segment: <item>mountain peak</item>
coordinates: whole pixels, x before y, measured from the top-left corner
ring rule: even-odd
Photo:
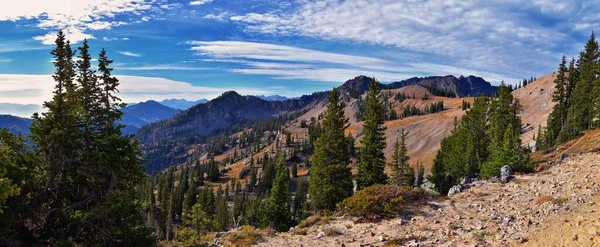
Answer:
[[[342,85],[338,88],[338,89],[349,92],[362,94],[363,93],[367,91],[368,89],[369,84],[373,79],[374,78],[363,75],[359,75],[352,79],[348,80]]]

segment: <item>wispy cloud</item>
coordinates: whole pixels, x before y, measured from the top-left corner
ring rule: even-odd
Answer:
[[[375,1],[298,1],[295,7],[288,11],[273,10],[260,13],[250,13],[229,17],[232,21],[240,23],[246,32],[282,36],[301,36],[326,40],[347,41],[393,47],[406,51],[423,53],[441,57],[452,64],[464,66],[476,70],[487,70],[497,72],[509,72],[515,75],[526,75],[550,68],[554,69],[556,61],[563,52],[569,52],[576,56],[576,51],[572,50],[565,51],[564,44],[577,42],[572,38],[583,33],[571,34],[573,28],[589,35],[590,31],[585,29],[600,26],[600,18],[597,13],[600,8],[600,1],[530,1],[526,0],[504,1],[454,1],[436,0],[414,1],[379,0]]]
[[[127,51],[116,51],[119,53],[126,56],[135,57],[142,57],[142,55],[141,54]]]
[[[281,45],[250,42],[232,41],[189,41],[190,49],[200,56],[208,57],[203,61],[209,62],[237,64],[240,68],[233,68],[228,70],[235,73],[255,75],[268,75],[276,79],[325,81],[339,83],[353,76],[362,74],[370,76],[374,76],[383,81],[394,81],[416,76],[435,75],[478,75],[497,83],[503,80],[511,81],[516,79],[494,73],[450,66],[424,63],[395,62],[383,59],[370,57],[327,52]]]
[[[0,63],[9,63],[13,61],[12,59],[8,58],[0,58]]]
[[[137,102],[149,100],[159,100],[171,98],[184,98],[190,100],[197,100],[203,98],[211,99],[218,96],[226,91],[234,90],[242,94],[255,95],[265,94],[266,95],[273,94],[273,91],[261,89],[245,87],[231,87],[225,88],[215,87],[197,86],[190,83],[157,77],[146,77],[138,76],[116,75],[120,82],[120,91],[119,96],[126,102]],[[0,103],[29,104],[36,104],[40,105],[45,101],[51,99],[53,88],[55,83],[50,75],[0,74]]]
[[[195,67],[189,67],[174,65],[145,65],[147,66],[127,67],[117,67],[114,69],[118,71],[121,70],[141,71],[156,70],[164,70],[183,71],[191,71],[208,70],[213,68]]]
[[[121,38],[117,38],[103,37],[102,40],[107,42],[114,41],[115,41],[121,40],[126,41],[130,39],[126,37]]]
[[[224,20],[225,22],[226,18],[229,14],[228,12],[222,12],[218,14],[208,14],[203,17],[205,19],[210,19],[223,22]]]
[[[83,1],[59,0],[50,1],[32,0],[24,0],[22,1],[15,1],[10,4],[4,4],[0,10],[0,21],[36,20],[39,28],[52,31],[44,35],[34,37],[35,40],[39,40],[46,45],[52,44],[55,38],[55,34],[56,30],[60,29],[64,30],[69,40],[74,43],[78,42],[84,39],[94,39],[95,37],[88,32],[91,30],[98,30],[111,29],[112,27],[130,24],[127,22],[114,20],[115,16],[127,13],[135,14],[129,19],[134,22],[143,13],[152,9],[153,0],[105,0]]]
[[[198,0],[194,1],[191,1],[189,4],[193,6],[202,5],[207,4],[212,2],[214,0]]]

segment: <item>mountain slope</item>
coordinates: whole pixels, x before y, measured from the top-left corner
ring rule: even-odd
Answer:
[[[497,87],[486,81],[483,78],[470,75],[466,77],[463,76],[457,77],[449,75],[447,76],[415,77],[405,80],[388,84],[386,88],[390,89],[399,88],[410,85],[420,85],[429,88],[434,88],[440,91],[451,92],[460,97],[469,97],[483,95],[491,96],[497,91]]]
[[[122,109],[123,114],[121,122],[126,127],[122,130],[124,134],[133,134],[142,127],[149,124],[170,118],[181,111],[181,110],[176,109],[165,106],[155,101],[146,101],[126,107]]]
[[[267,96],[263,95],[258,95],[260,96],[255,96],[257,97],[264,100],[269,101],[281,101],[288,100],[288,98],[284,96],[278,95],[271,95]]]
[[[31,119],[18,117],[10,115],[0,115],[0,129],[4,128],[8,129],[11,133],[18,134],[28,134],[30,133],[29,128],[33,120]]]
[[[30,104],[20,104],[4,103],[0,103],[0,114],[3,114],[24,117],[31,117],[33,113],[42,111],[42,107],[40,105]]]
[[[159,102],[160,104],[173,108],[182,110],[186,110],[196,105],[201,104],[208,102],[208,100],[206,99],[202,99],[194,101],[189,101],[185,99],[166,99]]]

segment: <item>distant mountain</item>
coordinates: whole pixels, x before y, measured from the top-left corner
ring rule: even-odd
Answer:
[[[497,91],[498,87],[492,85],[483,79],[483,78],[470,75],[466,77],[463,76],[457,77],[449,75],[447,76],[415,77],[386,85],[387,89],[399,88],[410,85],[420,85],[430,89],[447,92],[451,92],[460,97],[469,97],[483,95],[492,96]]]
[[[380,88],[385,89],[396,89],[411,85],[420,85],[430,90],[435,90],[439,92],[450,92],[461,97],[465,97],[482,95],[492,96],[497,91],[497,87],[486,81],[480,77],[472,76],[465,77],[463,76],[457,77],[450,75],[446,76],[413,77],[409,79],[388,84],[379,84]],[[355,96],[365,93],[372,78],[362,75],[346,81],[343,85],[338,88],[347,92]]]
[[[25,117],[31,117],[33,113],[42,111],[42,107],[40,105],[30,104],[22,104],[4,103],[0,103],[0,114],[4,114],[9,115]]]
[[[182,110],[186,110],[196,105],[201,104],[208,102],[208,100],[206,99],[202,99],[195,101],[189,101],[185,99],[167,99],[159,102],[160,104],[173,108]]]
[[[136,132],[141,127],[152,123],[171,118],[182,110],[172,108],[151,100],[152,101],[148,101],[139,103],[129,106],[122,109],[123,113],[121,123],[126,126],[123,130],[123,134],[132,134]]]
[[[257,97],[264,100],[269,101],[282,101],[290,99],[284,96],[276,95],[264,96],[266,95],[258,95],[260,96],[255,96]]]
[[[0,115],[0,129],[4,128],[8,129],[11,132],[15,134],[28,134],[30,133],[29,128],[33,120],[28,118],[23,118],[10,115]]]

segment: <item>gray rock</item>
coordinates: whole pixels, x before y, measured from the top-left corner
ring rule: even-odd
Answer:
[[[507,165],[506,165],[502,167],[500,171],[500,179],[503,183],[507,183],[512,177],[513,179],[513,171],[511,167]]]
[[[452,187],[451,187],[448,193],[448,196],[452,196],[461,192],[464,190],[464,186],[462,185],[456,185]]]
[[[435,184],[427,180],[424,180],[422,184],[419,187],[423,189],[433,189],[435,186]]]
[[[471,183],[472,182],[472,178],[470,176],[466,176],[461,180],[460,184],[462,185],[466,185]]]
[[[561,162],[568,158],[570,156],[567,154],[561,154],[560,158],[560,162]]]

